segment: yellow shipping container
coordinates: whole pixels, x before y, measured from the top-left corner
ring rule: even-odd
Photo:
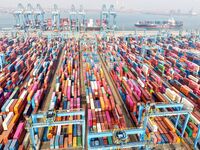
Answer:
[[[102,111],[103,110],[105,110],[105,104],[103,98],[104,97],[100,97],[100,102]]]
[[[104,78],[104,74],[102,68],[100,68],[100,74],[101,78]]]
[[[178,137],[176,143],[179,144],[180,144],[181,139],[179,138],[181,137]]]
[[[73,129],[73,125],[68,125],[68,135],[72,134],[70,135],[72,135]],[[71,117],[69,117],[69,120],[73,120],[73,118]]]
[[[15,114],[11,122],[11,123],[15,123],[14,124],[18,121],[20,115],[19,114]]]
[[[35,92],[32,90],[31,90],[27,97],[27,100],[30,101],[31,101],[32,98]]]
[[[77,137],[73,137],[73,146],[74,148],[77,147]]]
[[[19,99],[14,107],[14,113],[17,114],[19,113],[19,110],[23,102],[21,99]]]
[[[65,77],[64,73],[63,72],[61,78],[63,81]]]

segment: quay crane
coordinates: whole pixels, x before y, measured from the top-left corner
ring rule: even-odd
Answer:
[[[36,9],[34,11],[34,24],[35,28],[39,28],[43,30],[44,30],[45,26],[44,21],[44,15],[45,13],[40,4],[37,4]]]
[[[80,5],[80,8],[78,12],[78,23],[79,29],[77,30],[82,31],[82,30],[85,31],[86,27],[86,15],[85,10],[84,10],[82,5]]]
[[[57,29],[60,30],[60,10],[59,12],[58,8],[56,4],[54,4],[54,8],[52,12],[52,28],[53,30]]]
[[[15,20],[15,26],[16,28],[20,28],[20,29],[24,27],[24,15],[23,14],[25,10],[24,6],[20,3],[19,3],[17,7],[17,11],[16,9],[13,13]]]
[[[77,31],[77,12],[74,5],[72,5],[70,11],[69,10],[70,18],[70,30],[73,31]]]
[[[114,5],[110,5],[110,7],[108,11],[109,11],[109,15],[108,19],[109,17],[108,22],[108,28],[112,30],[115,30],[116,28],[116,20],[117,14],[114,8]]]
[[[102,9],[100,15],[100,24],[101,30],[103,30],[108,27],[105,26],[107,26],[109,19],[108,21],[109,16],[109,13],[107,9],[105,3],[102,7]]]
[[[27,6],[24,12],[24,20],[25,28],[29,28],[35,26],[33,25],[34,21],[34,15],[33,14],[34,10],[31,4],[29,4],[31,3],[27,4]]]

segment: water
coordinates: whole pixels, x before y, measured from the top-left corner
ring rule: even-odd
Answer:
[[[134,28],[134,25],[137,21],[142,20],[168,20],[169,18],[169,16],[156,15],[137,13],[127,13],[119,12],[117,15],[117,24],[120,28],[125,30]],[[190,30],[191,29],[200,29],[200,15],[196,16],[174,16],[175,21],[176,20],[183,21],[184,25],[183,28],[186,29]],[[6,28],[13,27],[15,21],[13,15],[11,14],[0,13],[0,28]],[[88,18],[99,19],[100,17],[100,13],[88,12],[87,15]],[[61,16],[66,18],[70,15],[62,13]],[[50,18],[50,14],[46,14],[45,16]]]

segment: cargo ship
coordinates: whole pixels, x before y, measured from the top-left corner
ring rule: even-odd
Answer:
[[[175,19],[170,19],[166,21],[140,21],[135,24],[135,27],[141,28],[152,29],[168,29],[181,28],[183,26],[183,22],[174,20]]]

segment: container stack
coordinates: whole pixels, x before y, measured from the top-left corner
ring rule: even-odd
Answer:
[[[177,48],[171,49],[170,44],[166,47],[166,43],[173,43],[169,38],[167,42],[165,40],[155,43],[153,43],[150,39],[140,40],[137,38],[131,38],[124,40],[125,39],[120,37],[117,39],[110,38],[108,43],[100,40],[98,48],[104,61],[110,70],[110,74],[118,89],[120,94],[136,125],[138,125],[138,111],[137,107],[139,103],[155,102],[170,103],[183,103],[184,107],[183,109],[189,109],[193,110],[192,114],[192,118],[195,118],[194,113],[197,117],[199,113],[198,109],[199,94],[198,96],[199,84],[198,76],[199,70],[199,66],[193,62],[189,61],[190,67],[186,63],[182,64],[187,60],[183,58],[188,56],[188,54],[178,54],[172,52]],[[149,120],[147,132],[147,137],[151,136],[154,140],[154,143],[180,143],[180,139],[176,133],[174,125],[176,121],[174,117],[166,118],[168,117],[155,117],[154,119]],[[197,127],[194,122],[189,121],[184,137],[196,137],[197,131]],[[178,130],[181,131],[183,122],[186,117],[182,115],[178,126]],[[187,84],[183,81],[179,82],[179,78],[187,80]],[[197,62],[197,58],[195,58],[195,62]],[[177,66],[178,62],[179,69]]]
[[[109,85],[106,80],[103,69],[102,69],[99,56],[92,46],[87,45],[84,49],[86,50],[83,53],[83,67],[85,86],[86,93],[86,97],[88,109],[88,123],[89,133],[92,132],[96,132],[98,133],[110,130],[122,129],[126,128],[126,125],[124,116],[123,116],[121,108],[114,98]],[[113,141],[112,137],[104,137],[102,138],[97,138],[91,139],[90,144],[91,147],[107,145],[112,145]]]
[[[109,131],[123,130],[133,126],[138,128],[142,126],[144,114],[149,113],[171,111],[176,111],[180,109],[191,111],[190,117],[183,135],[185,139],[191,139],[194,141],[198,134],[200,119],[200,56],[199,58],[200,41],[199,37],[194,35],[176,36],[171,35],[139,36],[135,35],[131,37],[115,37],[111,36],[103,37],[97,36],[97,42],[93,39],[75,38],[64,39],[58,38],[51,39],[34,37],[10,39],[11,38],[0,38],[0,53],[5,57],[3,61],[3,68],[0,74],[0,149],[28,149],[30,144],[29,139],[30,136],[26,128],[27,123],[31,115],[36,113],[41,110],[55,112],[60,110],[68,112],[73,112],[85,110],[86,114],[85,118],[87,131],[86,135],[93,133],[99,133]],[[176,128],[177,116],[163,116],[148,117],[145,135],[145,139],[151,140],[155,144],[178,144],[184,141],[180,135],[183,129],[184,123],[187,118],[185,115],[181,115]],[[50,149],[75,149],[82,148],[83,144],[83,136],[81,132],[85,130],[82,125],[72,124],[64,125],[44,127],[42,141],[39,140],[40,130],[34,129],[36,143],[45,142],[50,143]],[[89,143],[92,148],[117,144],[112,135],[107,137],[97,138],[90,139]],[[183,104],[183,108],[152,108],[148,113],[139,106],[144,106],[150,104],[154,106],[158,104],[176,104],[178,103]],[[70,121],[83,119],[81,115],[73,115],[66,117],[56,117],[54,121]],[[129,141],[134,136],[128,136]],[[137,134],[134,138],[140,137]]]
[[[70,112],[71,111],[78,111],[82,109],[80,90],[80,76],[79,53],[79,49],[77,41],[74,39],[70,39],[72,40],[67,40],[63,49],[64,51],[64,55],[62,59],[61,67],[59,68],[59,72],[56,77],[56,84],[53,86],[55,87],[49,106],[49,110],[65,110]],[[63,149],[72,148],[80,148],[82,145],[82,127],[81,125],[77,125],[71,124],[72,125],[58,126],[48,127],[46,137],[47,140],[50,140],[50,148],[52,149],[65,148]],[[71,116],[63,118],[56,118],[57,121],[62,120],[62,121],[66,120],[70,120],[81,119],[81,115],[77,115],[75,116]]]
[[[54,40],[48,47],[47,44],[47,39],[28,38],[25,42],[28,48],[26,53],[24,55],[20,55],[11,63],[6,66],[1,74],[1,79],[6,76],[6,79],[1,81],[1,111],[0,120],[2,125],[1,128],[0,142],[5,149],[27,149],[29,141],[29,135],[25,129],[27,119],[31,115],[32,111],[37,112],[37,111],[41,105],[45,92],[44,87],[44,79],[46,76],[49,69],[52,73],[55,71],[56,65],[60,51],[61,46],[58,40]]]

